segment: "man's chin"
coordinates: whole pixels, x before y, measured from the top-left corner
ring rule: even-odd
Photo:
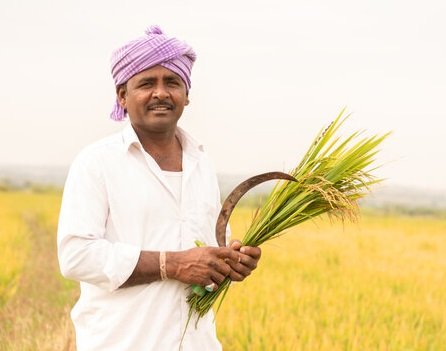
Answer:
[[[166,119],[165,121],[157,121],[153,123],[148,124],[144,124],[141,126],[145,131],[153,133],[166,133],[171,132],[175,130],[177,126],[177,121],[174,122]]]

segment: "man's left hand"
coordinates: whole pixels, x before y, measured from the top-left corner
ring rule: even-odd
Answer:
[[[231,271],[229,276],[232,281],[243,281],[246,277],[250,275],[253,270],[257,267],[257,264],[261,256],[261,249],[258,247],[242,246],[241,242],[237,240],[232,240],[228,246],[232,249],[238,251],[239,257],[238,262],[228,261],[228,263],[231,267]]]

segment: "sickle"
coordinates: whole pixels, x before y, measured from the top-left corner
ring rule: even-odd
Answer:
[[[216,227],[216,238],[219,246],[226,246],[226,228],[231,214],[236,205],[243,195],[252,188],[259,184],[269,180],[278,179],[282,179],[292,181],[296,181],[296,179],[290,175],[282,172],[268,172],[250,178],[246,180],[241,183],[230,193],[226,199],[223,204],[217,220]]]

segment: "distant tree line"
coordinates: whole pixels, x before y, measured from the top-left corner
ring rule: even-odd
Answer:
[[[10,179],[0,179],[0,192],[19,191],[30,191],[36,193],[60,192],[63,190],[59,187],[54,185],[48,184],[42,184],[35,182],[26,181],[20,183],[11,181]]]

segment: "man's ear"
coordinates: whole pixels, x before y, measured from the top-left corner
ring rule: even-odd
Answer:
[[[125,109],[126,107],[126,97],[127,95],[126,84],[123,84],[116,87],[117,100],[120,105]]]
[[[186,97],[185,106],[189,105],[189,101],[190,102],[188,97]]]

